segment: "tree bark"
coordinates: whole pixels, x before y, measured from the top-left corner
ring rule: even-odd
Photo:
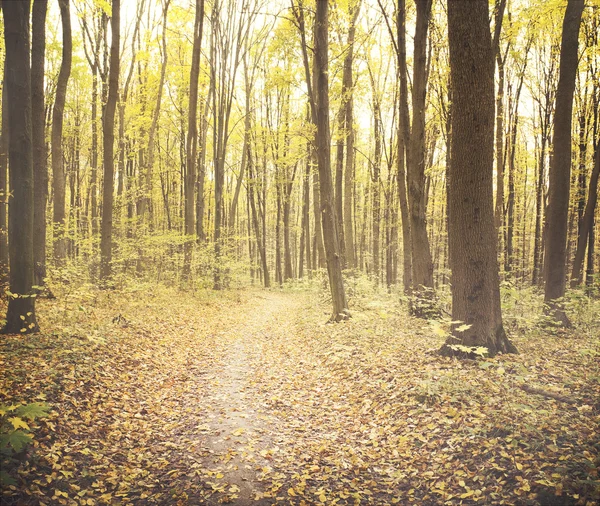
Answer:
[[[32,103],[32,127],[34,186],[34,285],[39,286],[45,285],[46,269],[46,206],[48,194],[48,178],[47,155],[45,133],[44,75],[45,51],[45,27],[47,8],[47,0],[35,0],[33,4],[32,17],[31,83]]]
[[[196,10],[194,26],[194,33],[192,55],[192,62],[190,72],[188,123],[186,150],[186,171],[184,185],[184,209],[185,235],[194,236],[196,224],[194,213],[196,203],[194,197],[197,180],[196,168],[198,135],[197,122],[197,114],[201,44],[203,32],[204,10],[204,0],[196,0]],[[191,237],[187,237],[184,248],[184,260],[183,275],[185,279],[189,279],[191,272],[191,257],[193,241]],[[163,93],[161,88],[158,93]]]
[[[33,250],[34,196],[31,87],[29,14],[30,10],[30,2],[3,2],[2,7],[4,22],[4,28],[6,81],[4,91],[8,97],[9,155],[10,185],[11,196],[9,205],[10,291],[5,325],[1,332],[5,333],[29,333],[39,331],[35,311],[35,296],[33,292],[34,272]]]
[[[403,286],[405,294],[409,294],[413,283],[412,266],[411,228],[406,185],[406,155],[409,149],[409,134],[410,124],[408,106],[408,96],[406,50],[406,11],[405,0],[398,0],[397,26],[398,58],[398,71],[400,84],[399,105],[398,150],[398,189],[402,222],[403,256]]]
[[[2,108],[2,120],[0,142],[0,282],[4,283],[9,281],[9,257],[7,217],[8,217],[7,209],[9,201],[8,196],[8,162],[9,150],[8,95],[6,87],[7,79],[5,63],[3,79]]]
[[[322,220],[324,244],[332,301],[333,310],[330,321],[339,321],[349,318],[349,314],[343,281],[336,220],[333,197],[333,188],[330,163],[329,97],[328,72],[328,12],[329,4],[328,0],[317,1],[315,24],[315,80],[317,119],[317,132],[316,143],[321,201],[320,206]]]
[[[63,161],[63,154],[62,139],[64,110],[68,80],[71,72],[72,50],[72,39],[71,30],[69,0],[59,0],[63,37],[62,60],[57,83],[52,119],[52,136],[51,159],[53,179],[53,194],[54,256],[55,260],[59,265],[63,263],[66,257],[66,228],[65,195],[66,179]]]
[[[104,170],[102,216],[101,231],[101,263],[100,278],[105,284],[112,275],[112,244],[113,222],[114,180],[114,122],[118,91],[120,60],[119,48],[120,44],[120,0],[112,0],[111,34],[110,65],[108,80],[108,95],[106,105],[103,112],[102,124],[103,132],[103,152]]]
[[[548,313],[562,326],[569,326],[570,322],[559,301],[565,295],[567,259],[567,229],[571,165],[571,137],[573,98],[578,61],[578,37],[584,4],[584,0],[568,0],[563,23],[559,70],[559,78],[556,96],[553,140],[552,145],[553,154],[549,172],[550,179],[547,218],[547,233],[545,263],[545,301]]]
[[[413,287],[419,298],[428,299],[432,297],[433,283],[433,266],[427,233],[426,212],[425,163],[426,150],[425,139],[425,117],[427,73],[427,57],[426,53],[428,28],[431,11],[431,0],[416,0],[417,16],[415,33],[412,108],[413,114],[408,157],[408,196],[411,226],[411,247],[412,255]],[[413,307],[413,311],[416,315],[425,316],[429,309],[429,304],[418,303]]]
[[[489,25],[489,8],[487,0],[478,0],[467,2],[452,1],[448,5],[448,27],[452,94],[453,92],[451,162],[448,177],[449,240],[452,274],[452,320],[471,326],[461,332],[457,323],[453,328],[453,334],[440,351],[445,355],[469,355],[469,348],[462,350],[455,345],[485,347],[490,356],[503,352],[516,352],[516,348],[507,338],[503,327],[500,303],[496,229],[494,223],[493,192],[494,124],[494,62]]]

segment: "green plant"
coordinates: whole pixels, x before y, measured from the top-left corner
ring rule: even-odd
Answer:
[[[15,461],[15,456],[23,451],[32,440],[32,430],[25,419],[31,421],[48,415],[49,406],[44,403],[35,402],[24,405],[0,405],[0,462],[2,469],[0,472],[0,484],[5,485],[14,484],[14,481],[6,471],[10,464]]]

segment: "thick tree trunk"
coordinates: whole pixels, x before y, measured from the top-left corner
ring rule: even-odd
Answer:
[[[490,357],[499,352],[516,352],[514,345],[507,339],[502,322],[499,287],[496,229],[494,223],[493,192],[494,124],[494,63],[489,25],[489,8],[487,0],[466,2],[449,2],[448,7],[448,22],[451,76],[453,98],[451,159],[448,190],[449,210],[449,247],[452,260],[452,320],[467,324],[469,328],[461,332],[458,324],[454,324],[453,333],[440,352],[446,355],[468,355],[471,349],[455,347],[485,347]]]
[[[33,292],[34,272],[33,252],[34,214],[34,188],[31,97],[31,71],[29,61],[30,49],[29,24],[30,2],[3,2],[2,7],[4,22],[5,62],[5,87],[2,92],[8,97],[9,155],[10,185],[11,196],[9,203],[10,291],[5,325],[1,332],[6,333],[29,333],[38,331],[35,309],[35,296]]]
[[[329,4],[328,0],[317,1],[315,24],[315,80],[317,119],[317,130],[316,143],[321,200],[320,205],[322,220],[324,245],[332,300],[333,310],[330,321],[338,321],[349,318],[349,314],[342,275],[342,270],[333,197],[334,197],[330,163],[329,95],[328,72],[328,12]]]
[[[66,257],[66,221],[65,202],[66,176],[63,161],[63,153],[62,140],[64,109],[66,98],[67,85],[71,70],[72,52],[72,42],[69,0],[58,0],[61,13],[62,30],[63,36],[62,60],[57,83],[52,119],[52,137],[51,157],[53,180],[53,212],[54,234],[54,260],[59,264],[63,263]]]
[[[426,212],[425,159],[426,154],[425,133],[425,122],[427,67],[427,57],[426,53],[428,28],[431,10],[431,0],[417,0],[417,16],[415,34],[412,103],[413,117],[410,138],[410,148],[408,152],[408,197],[410,213],[413,286],[419,298],[428,299],[432,297],[433,283],[433,266],[427,233]],[[426,316],[430,309],[429,304],[417,303],[413,308],[414,313],[421,316]]]
[[[120,0],[112,0],[111,34],[112,38],[110,52],[110,67],[108,79],[108,95],[106,105],[103,112],[102,124],[103,132],[103,152],[104,170],[102,216],[101,231],[101,264],[100,277],[102,281],[106,283],[112,275],[112,244],[113,222],[114,180],[114,122],[118,92],[120,57],[119,51],[120,43]]]
[[[545,263],[545,300],[549,312],[560,325],[569,327],[570,323],[558,300],[565,295],[567,259],[567,226],[569,206],[569,196],[571,165],[571,137],[573,98],[578,60],[578,36],[584,4],[584,0],[568,0],[563,23],[558,86],[556,96],[554,131],[552,145],[553,154],[549,172],[550,179],[547,218],[547,233]]]

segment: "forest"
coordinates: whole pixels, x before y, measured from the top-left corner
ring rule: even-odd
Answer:
[[[0,505],[355,504],[590,506],[600,503],[600,182],[600,0],[2,0],[0,25],[1,103],[0,144],[0,401]]]

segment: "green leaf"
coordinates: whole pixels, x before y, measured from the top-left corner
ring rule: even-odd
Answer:
[[[33,419],[48,416],[48,412],[50,408],[46,403],[36,402],[19,407],[15,412],[16,415],[33,420]]]
[[[16,430],[9,433],[0,435],[0,449],[4,449],[9,447],[9,446],[13,448],[15,452],[19,452],[23,450],[28,443],[32,440],[32,437],[26,434],[20,430]]]

